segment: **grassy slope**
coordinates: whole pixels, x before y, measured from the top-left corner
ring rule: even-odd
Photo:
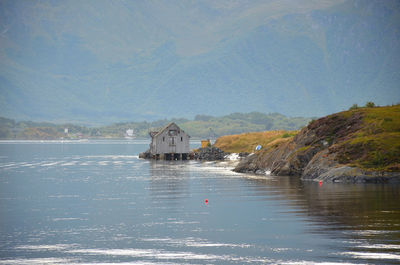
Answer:
[[[338,160],[340,163],[353,165],[361,168],[373,170],[396,171],[400,171],[400,104],[395,106],[387,107],[364,108],[338,113],[341,115],[348,117],[352,116],[359,112],[362,116],[362,126],[360,129],[348,136],[348,139],[336,145],[333,150],[338,151]]]
[[[269,147],[269,146],[277,144],[281,142],[286,141],[291,138],[296,134],[296,131],[273,131],[257,132],[247,133],[236,135],[231,135],[223,136],[218,138],[214,145],[222,150],[226,152],[234,153],[247,152],[254,152],[257,145],[261,145],[264,149]]]
[[[295,150],[295,154],[301,152],[305,152],[312,147],[319,145],[323,142],[329,143],[329,153],[336,153],[336,159],[339,163],[357,167],[368,170],[385,171],[400,171],[400,105],[393,106],[368,108],[360,108],[333,114],[312,122],[299,133],[308,137],[310,145],[305,145],[296,142],[296,138],[291,137],[283,138],[285,131],[277,131],[253,133],[220,137],[214,144],[221,149],[228,152],[253,152],[256,145],[261,144],[264,148],[258,153],[262,156],[289,142],[293,142]],[[291,131],[291,135],[296,134]]]

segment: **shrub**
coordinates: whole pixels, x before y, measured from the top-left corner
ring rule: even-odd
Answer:
[[[348,109],[350,110],[354,110],[359,108],[360,107],[356,104],[354,104]]]
[[[364,107],[371,108],[375,107],[375,103],[370,101],[366,103],[365,105],[366,106]]]

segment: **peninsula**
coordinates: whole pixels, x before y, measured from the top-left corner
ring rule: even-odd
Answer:
[[[249,172],[258,174],[287,175],[299,176],[304,180],[309,180],[331,182],[372,182],[376,183],[393,182],[400,182],[400,105],[381,107],[366,104],[370,107],[353,106],[350,110],[337,113],[312,121],[305,127],[298,132],[286,133],[270,133],[269,139],[261,138],[266,143],[261,150],[255,152],[244,159],[237,165],[234,171],[239,172]],[[248,138],[249,134],[243,134],[227,146],[221,142],[217,143],[223,150],[233,146],[242,138]]]

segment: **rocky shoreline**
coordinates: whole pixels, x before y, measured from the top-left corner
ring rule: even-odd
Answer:
[[[356,142],[354,135],[358,136],[361,130],[364,130],[363,113],[355,112],[350,115],[335,114],[322,118],[311,123],[300,131],[296,136],[268,149],[249,156],[241,160],[234,170],[241,173],[266,174],[281,176],[287,175],[301,177],[302,180],[330,182],[371,183],[400,183],[400,173],[397,165],[393,166],[393,170],[383,170],[365,169],[355,166],[354,161],[360,161],[371,155],[371,151],[367,149],[369,142],[365,144],[355,146],[351,144]],[[395,155],[393,159],[399,159]],[[383,161],[388,158],[382,158]]]
[[[208,146],[210,147],[200,148],[189,153],[188,158],[191,160],[196,160],[213,161],[217,161],[224,160],[226,156],[230,154],[230,153],[225,152],[218,148],[213,146]],[[139,154],[139,158],[146,159],[151,159],[152,157],[149,150],[146,150],[148,151]]]
[[[328,166],[323,163],[319,164],[314,163],[307,168],[307,170],[300,174],[295,174],[289,169],[284,167],[270,165],[272,167],[261,167],[257,165],[257,159],[259,159],[258,154],[253,154],[240,161],[233,171],[241,173],[249,173],[259,175],[272,175],[281,176],[290,175],[299,177],[303,180],[307,181],[356,183],[400,183],[400,174],[397,172],[388,172],[366,171],[356,167],[352,167],[344,165],[334,164]]]

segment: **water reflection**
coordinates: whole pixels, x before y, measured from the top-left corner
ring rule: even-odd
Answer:
[[[149,187],[150,195],[153,201],[162,203],[166,200],[170,203],[179,204],[181,200],[185,198],[190,196],[189,191],[190,170],[189,170],[187,161],[157,161],[153,160],[150,162],[149,171],[150,172]]]
[[[0,149],[0,241],[0,264],[136,263],[141,264],[277,264],[353,263],[374,264],[390,263],[398,264],[400,260],[399,218],[399,186],[389,185],[378,185],[320,184],[287,177],[253,176],[231,172],[227,164],[203,163],[192,161],[150,161],[138,159],[135,154],[145,149],[148,145],[98,144],[71,144],[68,150],[49,144],[40,147],[44,151],[38,155],[37,145],[23,144]],[[205,198],[210,199],[208,204],[203,203]]]
[[[205,210],[210,213],[209,220],[217,224],[229,217],[239,223],[239,228],[230,228],[231,223],[226,223],[222,226],[225,230],[224,235],[229,230],[238,235],[248,230],[247,225],[252,225],[254,230],[265,234],[258,239],[264,245],[267,239],[268,244],[289,244],[284,240],[272,240],[268,238],[291,237],[295,238],[313,234],[318,237],[329,238],[334,242],[323,241],[325,254],[320,255],[344,256],[346,260],[366,260],[370,263],[384,261],[397,263],[400,259],[400,185],[350,184],[321,184],[313,182],[304,182],[295,177],[252,176],[232,173],[228,169],[205,163],[194,163],[170,161],[152,161],[150,168],[150,192],[154,202],[161,204],[169,210],[173,209],[177,212],[189,212],[193,210],[184,207],[184,201],[192,197],[199,197],[199,193],[211,197],[211,209]],[[298,235],[291,233],[300,233],[296,230],[290,232],[292,228],[274,232],[273,228],[284,229],[286,222],[292,225],[301,224],[303,231]],[[190,212],[198,222],[200,212]],[[212,215],[214,206],[219,209],[220,213]],[[256,220],[259,215],[263,223]],[[239,209],[243,214],[234,213]],[[296,251],[293,247],[286,251]],[[329,248],[336,249],[331,254]],[[247,214],[253,216],[248,219]],[[205,229],[202,233],[198,236],[204,235]]]
[[[327,183],[321,184],[313,182],[304,182],[294,177],[274,177],[270,178],[257,179],[246,178],[247,185],[253,188],[254,193],[262,197],[266,200],[281,200],[289,208],[291,212],[305,219],[309,224],[307,228],[307,233],[319,234],[343,241],[343,248],[347,250],[344,254],[357,259],[395,261],[396,264],[400,259],[400,185],[354,184],[347,184]],[[284,208],[283,212],[289,210]]]

